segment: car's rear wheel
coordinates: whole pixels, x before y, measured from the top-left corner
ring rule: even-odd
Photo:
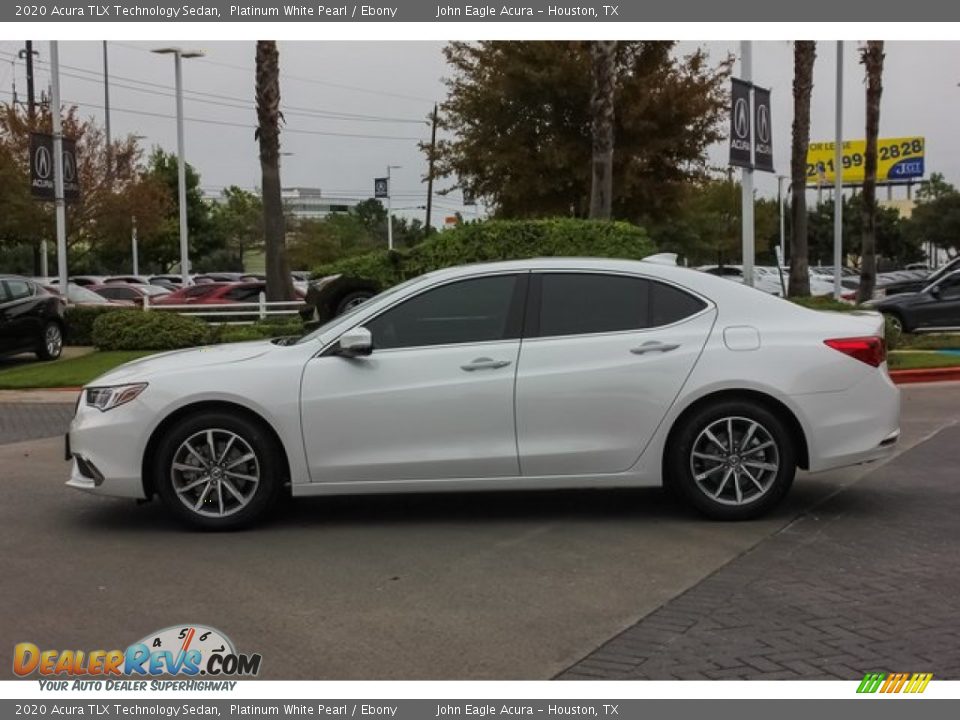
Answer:
[[[63,347],[63,331],[61,325],[54,321],[50,321],[45,324],[36,350],[36,354],[39,359],[45,361],[55,360],[59,358],[62,353]]]
[[[347,294],[339,300],[334,315],[338,316],[364,303],[374,296],[374,292],[366,290],[360,290],[351,292]]]
[[[668,470],[671,482],[694,507],[711,518],[725,520],[743,520],[758,517],[780,502],[789,489],[796,471],[797,452],[794,439],[782,419],[762,404],[747,400],[720,401],[703,407],[685,419],[684,424],[675,434],[668,452]]]
[[[887,312],[883,315],[889,320],[891,328],[899,335],[905,332],[910,332],[905,326],[903,318],[897,313],[891,312]]]
[[[178,519],[196,527],[211,530],[236,529],[250,524],[261,518],[276,500],[283,483],[282,450],[272,436],[261,424],[240,416],[215,411],[199,413],[177,424],[160,442],[152,459],[154,486],[163,501]]]

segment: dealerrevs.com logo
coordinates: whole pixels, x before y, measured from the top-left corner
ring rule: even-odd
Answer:
[[[195,624],[169,627],[149,635],[124,649],[102,650],[42,649],[32,642],[19,642],[14,649],[13,669],[16,676],[27,677],[37,673],[40,677],[97,678],[151,677],[164,676],[210,677],[239,676],[252,677],[260,673],[261,654],[242,654],[237,652],[232,642],[222,633],[214,628]]]

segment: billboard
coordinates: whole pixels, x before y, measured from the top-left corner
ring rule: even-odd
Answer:
[[[902,182],[922,178],[924,174],[925,137],[878,138],[877,153],[877,183]],[[835,142],[815,142],[809,144],[806,163],[807,185],[832,185],[835,181]],[[841,176],[843,184],[861,184],[864,179],[865,151],[866,140],[852,140],[843,142]]]

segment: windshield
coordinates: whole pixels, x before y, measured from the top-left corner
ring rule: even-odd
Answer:
[[[927,288],[935,284],[944,277],[955,270],[960,270],[960,258],[955,258],[924,279],[927,283]]]
[[[84,287],[71,283],[68,286],[68,301],[72,303],[85,304],[107,304],[111,303],[108,299]]]
[[[358,305],[346,312],[333,318],[315,330],[299,339],[296,344],[300,344],[313,341],[318,338],[334,326],[342,322],[369,307],[369,303],[383,299],[391,296],[426,277],[425,275],[421,275],[386,290],[363,303]]]

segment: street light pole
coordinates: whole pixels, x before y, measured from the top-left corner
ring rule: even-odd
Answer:
[[[113,172],[113,154],[111,132],[110,101],[109,86],[108,55],[108,44],[105,39],[102,44],[103,50],[104,95],[105,127],[106,155],[107,169],[106,173],[110,190],[112,190]]]
[[[753,159],[753,148],[751,148],[751,167],[742,168],[741,198],[742,208],[742,260],[744,284],[752,287],[754,283],[754,257],[755,253],[754,238],[754,208],[753,171],[752,167]],[[752,41],[741,41],[741,79],[748,83],[752,83]],[[751,102],[749,111],[752,119],[753,108]]]
[[[51,106],[53,141],[54,196],[55,201],[58,275],[59,287],[64,297],[67,298],[68,282],[66,228],[64,185],[63,143],[61,113],[59,71],[59,54],[57,41],[50,41],[51,91]]]
[[[180,48],[163,48],[152,51],[159,54],[170,54],[174,55],[177,129],[178,167],[178,192],[180,239],[180,255],[181,273],[183,286],[190,285],[190,270],[187,213],[186,190],[186,176],[184,142],[183,94],[182,83],[182,59],[189,58],[202,57],[203,53],[199,51],[185,51]]]
[[[835,178],[834,195],[834,297],[839,300],[842,294],[841,277],[842,253],[842,217],[843,213],[842,118],[843,86],[843,41],[839,40],[836,47],[836,101],[834,174]]]

